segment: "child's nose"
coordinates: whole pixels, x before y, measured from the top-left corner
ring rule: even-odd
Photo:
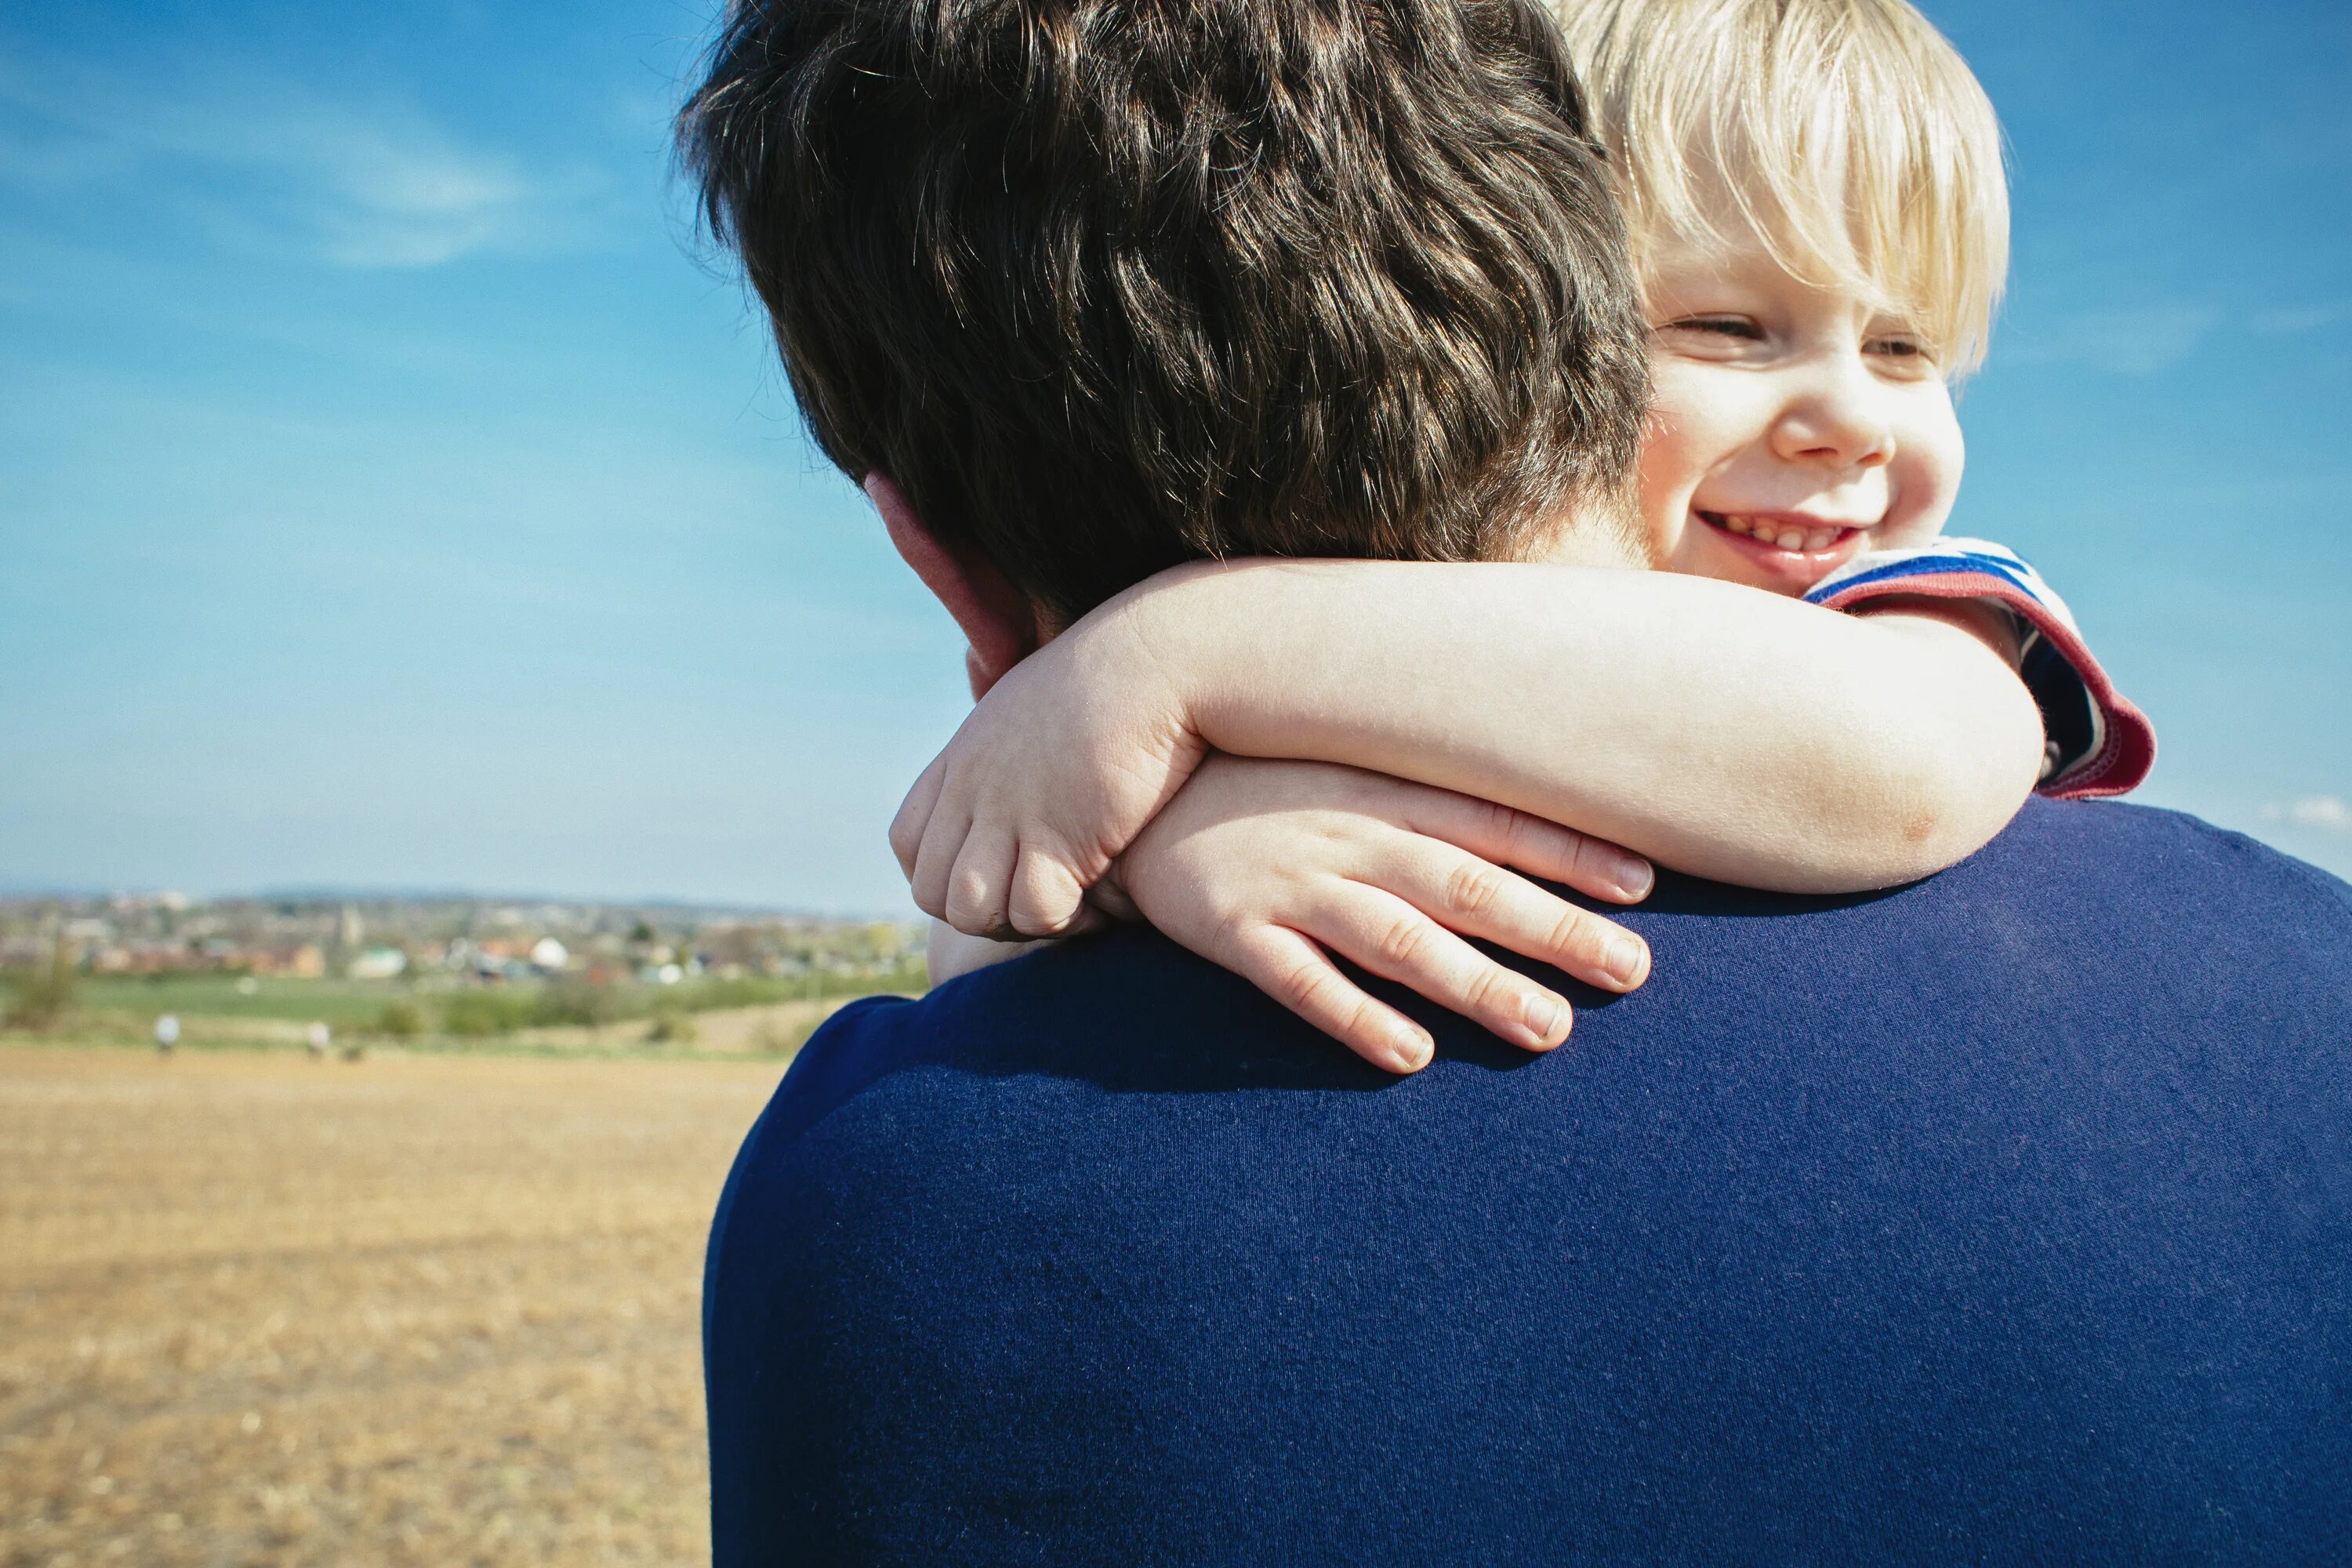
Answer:
[[[1771,438],[1776,454],[1785,461],[1815,463],[1841,468],[1869,468],[1885,465],[1894,455],[1895,442],[1884,389],[1865,367],[1857,363],[1822,366],[1791,399],[1775,426]]]

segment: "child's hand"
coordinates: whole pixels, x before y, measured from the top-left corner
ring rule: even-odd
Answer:
[[[998,938],[1066,935],[1099,923],[1084,897],[1149,821],[1179,790],[1206,751],[1139,629],[1113,600],[1016,665],[994,685],[909,792],[890,828],[890,840],[919,908],[963,933]]]
[[[1631,991],[1648,977],[1649,950],[1635,934],[1499,868],[1507,865],[1612,902],[1638,902],[1654,882],[1649,863],[1624,850],[1526,814],[1459,795],[1341,766],[1211,755],[1120,859],[1104,902],[1123,892],[1143,917],[1173,940],[1244,977],[1378,1067],[1412,1072],[1430,1061],[1434,1045],[1427,1032],[1349,980],[1325,950],[1412,989],[1528,1050],[1550,1049],[1568,1036],[1571,1010],[1564,998],[1475,949],[1464,936],[1488,941],[1610,991]]]

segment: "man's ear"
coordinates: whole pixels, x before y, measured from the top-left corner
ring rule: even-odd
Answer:
[[[896,550],[955,619],[969,642],[967,668],[975,700],[1014,665],[1041,645],[1040,620],[1033,603],[990,562],[976,552],[943,544],[932,535],[894,482],[877,471],[868,474],[862,487],[881,517]]]

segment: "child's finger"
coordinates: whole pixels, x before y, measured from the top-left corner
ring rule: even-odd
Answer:
[[[1011,833],[1003,829],[975,823],[964,841],[947,880],[942,918],[952,927],[968,934],[1001,938],[1012,935],[1005,918],[1006,900],[1018,847]]]
[[[1089,904],[1082,905],[1077,914],[1055,936],[1066,939],[1092,933],[1107,928],[1111,922],[1112,917]]]
[[[1406,826],[1458,846],[1492,863],[1515,867],[1538,878],[1565,885],[1592,897],[1620,903],[1638,903],[1654,888],[1654,871],[1646,859],[1607,841],[1588,836],[1531,814],[1444,790],[1417,789],[1407,812]]]
[[[1358,882],[1343,882],[1306,917],[1293,922],[1300,932],[1370,972],[1398,983],[1523,1049],[1548,1050],[1564,1041],[1572,1024],[1572,1010],[1567,1001],[1520,973],[1495,961],[1397,895]]]
[[[1486,941],[1559,969],[1600,988],[1622,992],[1636,989],[1649,975],[1650,955],[1645,942],[1634,933],[1448,842],[1422,833],[1397,833],[1375,847],[1363,879],[1405,901],[1448,930]]]
[[[918,907],[934,918],[944,920],[950,879],[973,826],[968,815],[961,811],[936,805],[923,829],[909,882],[910,892]]]
[[[936,807],[944,781],[946,755],[944,752],[933,759],[912,785],[895,816],[889,828],[889,843],[903,872],[912,883],[919,853]]]
[[[1119,881],[1116,864],[1111,872],[1095,883],[1087,894],[1088,905],[1111,920],[1128,921],[1140,921],[1141,914]]]
[[[1376,1001],[1348,979],[1315,943],[1293,931],[1275,926],[1259,926],[1235,935],[1217,961],[1377,1068],[1398,1074],[1417,1071],[1433,1058],[1433,1039],[1398,1011]]]
[[[1019,846],[1013,873],[1006,915],[1013,930],[1026,937],[1069,935],[1084,912],[1085,889],[1065,859],[1026,841]]]

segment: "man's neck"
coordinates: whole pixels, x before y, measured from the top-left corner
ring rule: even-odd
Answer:
[[[1572,507],[1530,530],[1525,546],[1513,558],[1529,563],[1647,570],[1658,564],[1649,554],[1638,522],[1616,508]]]

